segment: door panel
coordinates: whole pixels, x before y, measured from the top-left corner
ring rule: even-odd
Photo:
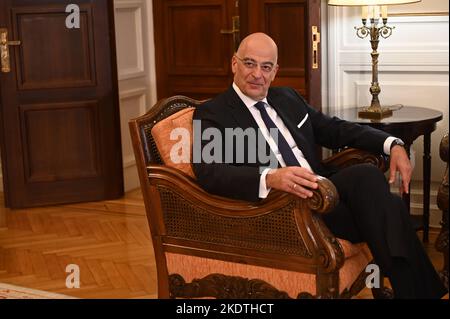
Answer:
[[[320,27],[320,0],[200,0],[154,0],[155,32],[157,39],[155,43],[156,51],[158,98],[179,94],[197,98],[210,98],[225,90],[232,83],[233,77],[230,67],[230,62],[234,49],[234,43],[232,34],[220,32],[233,30],[232,25],[233,17],[239,16],[239,39],[253,32],[264,32],[271,36],[278,44],[280,69],[274,84],[276,86],[290,86],[297,90],[317,109],[321,109],[320,66],[316,69],[312,69],[312,38],[311,29],[313,25]],[[321,55],[316,52],[316,60]]]
[[[168,24],[167,33],[168,43],[167,48],[170,48],[168,55],[168,59],[169,75],[176,75],[192,74],[199,75],[224,75],[228,74],[228,66],[225,62],[225,57],[228,52],[224,52],[227,48],[225,41],[215,35],[220,34],[221,27],[226,24],[226,17],[223,5],[219,3],[215,4],[184,6],[176,5],[176,3],[167,6],[167,14]],[[197,21],[197,23],[180,23],[180,21]],[[201,48],[207,43],[207,50],[201,50]]]
[[[231,76],[230,63],[233,50],[230,34],[221,34],[221,30],[231,28],[231,16],[235,10],[233,6],[235,1],[229,0],[225,1],[217,0],[188,1],[182,0],[154,0],[154,7],[156,56],[158,98],[179,94],[201,99],[213,96],[225,90],[229,86]]]
[[[30,105],[20,106],[22,137],[22,143],[24,147],[24,160],[25,178],[29,183],[76,179],[82,177],[101,177],[100,151],[98,147],[98,136],[96,128],[98,124],[98,104],[95,100],[86,102],[54,104]],[[56,149],[54,145],[61,145]]]
[[[278,44],[279,54],[279,59],[282,64],[279,76],[305,76],[305,48],[306,40],[305,23],[306,11],[305,4],[273,4],[268,3],[264,11],[264,16],[262,20],[264,27],[262,30],[271,35]],[[291,30],[297,30],[294,32]]]
[[[71,29],[63,28],[68,13],[61,12],[61,6],[45,6],[37,8],[32,7],[18,8],[12,10],[12,19],[14,23],[13,37],[21,40],[20,54],[16,54],[16,64],[19,68],[18,73],[18,89],[32,89],[86,86],[95,86],[94,47],[89,45],[93,42],[92,29],[89,24],[93,17],[90,6],[80,6],[80,29]],[[58,39],[58,41],[52,41],[50,45],[42,45],[48,43],[52,39]]]
[[[112,2],[105,0],[86,1],[26,0],[8,0],[0,2],[0,26],[9,29],[9,40],[21,40],[20,46],[10,47],[11,73],[0,73],[2,167],[6,202],[7,206],[14,208],[82,201],[92,201],[119,197],[123,195],[123,180],[115,53]],[[68,15],[64,10],[71,2],[80,6],[80,29],[67,29],[65,22]]]
[[[307,48],[309,39],[307,31],[308,25],[308,1],[304,0],[249,0],[248,4],[254,14],[248,15],[249,33],[258,32],[264,32],[271,36],[278,45],[279,53],[278,61],[280,68],[276,78],[273,84],[275,86],[287,86],[295,88],[298,91],[307,99],[309,99],[308,83],[306,79],[309,65]]]

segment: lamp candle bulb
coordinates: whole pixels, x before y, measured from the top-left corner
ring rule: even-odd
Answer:
[[[383,25],[386,25],[387,23],[388,15],[388,11],[387,6],[382,6],[382,17]]]
[[[383,19],[387,19],[388,15],[388,7],[386,5],[382,5],[384,6],[381,6],[382,16]]]
[[[363,20],[366,20],[368,16],[368,7],[366,6],[362,6],[362,11],[361,16]]]
[[[375,19],[375,23],[377,23],[380,17],[380,7],[378,6],[374,6],[373,9],[373,18]]]

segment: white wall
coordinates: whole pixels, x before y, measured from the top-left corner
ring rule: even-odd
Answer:
[[[128,121],[145,113],[150,107],[156,103],[156,82],[154,53],[152,1],[140,0],[114,0],[115,20],[119,84],[121,131],[123,159],[123,167],[125,192],[140,187],[128,125]]]
[[[448,0],[423,0],[420,2],[403,5],[397,5],[389,7],[389,12],[394,15],[398,15],[399,14],[403,15],[412,13],[415,14],[436,14],[447,13],[448,16],[449,8],[449,4]]]
[[[439,157],[439,145],[441,137],[448,131],[449,109],[448,91],[449,81],[448,44],[449,40],[448,21],[448,14],[430,15],[403,14],[397,8],[397,13],[388,20],[388,25],[396,26],[390,38],[380,40],[379,49],[379,80],[381,88],[380,100],[383,105],[401,104],[431,108],[441,111],[445,117],[438,123],[436,131],[432,135],[432,170],[431,225],[439,226],[440,212],[435,204],[436,191],[444,173],[444,164]],[[326,6],[326,1],[323,1],[324,10],[323,21],[327,34],[323,56],[326,61],[326,73],[323,92],[324,110],[338,109],[357,106],[368,105],[371,98],[369,91],[371,79],[371,52],[369,40],[357,38],[354,27],[361,24],[359,8]],[[416,156],[412,187],[412,203],[413,211],[421,211],[423,138],[419,137],[412,146]],[[429,12],[437,12],[437,7],[431,7]],[[403,6],[405,11],[408,6]]]

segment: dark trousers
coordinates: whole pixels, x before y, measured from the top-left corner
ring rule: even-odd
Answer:
[[[323,216],[324,221],[329,228],[337,237],[345,239],[354,243],[367,242],[375,261],[383,273],[389,277],[396,298],[440,298],[445,294],[446,290],[426,253],[411,224],[408,212],[401,198],[391,193],[389,186],[383,173],[374,166],[369,164],[360,164],[343,169],[329,177],[338,190],[340,201],[335,210]]]

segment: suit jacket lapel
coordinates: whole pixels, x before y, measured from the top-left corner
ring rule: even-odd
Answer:
[[[275,109],[277,113],[281,118],[290,132],[295,141],[297,145],[303,153],[308,162],[312,165],[315,163],[315,159],[313,147],[307,139],[300,131],[297,127],[294,119],[298,119],[302,118],[306,114],[299,114],[302,112],[291,112],[292,107],[284,96],[271,94],[271,92],[269,89],[268,100],[269,104]]]
[[[239,97],[231,86],[226,93],[226,96],[229,109],[230,107],[231,114],[237,123],[236,127],[242,128],[244,130],[248,128],[254,128],[258,133],[259,127],[253,116],[248,108],[244,103]],[[268,143],[265,141],[266,154],[270,154],[271,157],[276,158],[275,154],[272,151]],[[257,153],[257,160],[260,165],[265,165],[268,163],[262,163],[259,158]]]
[[[231,114],[235,120],[238,124],[237,127],[240,127],[245,130],[247,128],[251,127],[258,130],[258,126],[251,113],[247,107],[244,103],[239,97],[232,87],[230,87],[226,94],[228,105],[231,109]]]
[[[316,158],[314,154],[313,146],[302,133],[301,134],[294,121],[295,118],[298,118],[302,115],[295,112],[289,111],[296,107],[291,105],[290,105],[288,100],[284,96],[280,95],[271,94],[271,90],[270,90],[267,98],[269,103],[277,112],[284,122],[298,146],[303,153],[308,162],[315,168]],[[231,86],[226,93],[227,103],[231,110],[231,114],[237,123],[237,127],[244,129],[251,127],[255,129],[259,128],[250,111],[239,97]],[[266,144],[267,149],[271,151],[267,143]]]

